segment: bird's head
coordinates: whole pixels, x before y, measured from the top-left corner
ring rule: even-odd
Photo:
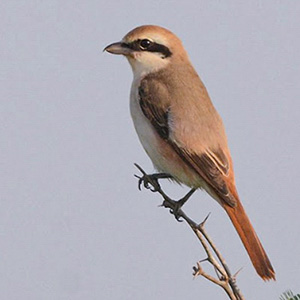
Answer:
[[[166,67],[168,64],[187,60],[187,55],[179,38],[167,29],[158,26],[150,25],[145,25],[136,28],[131,31],[119,42],[108,45],[104,50],[110,53],[115,54],[124,55],[128,60],[133,70],[134,74],[139,76],[154,72]]]

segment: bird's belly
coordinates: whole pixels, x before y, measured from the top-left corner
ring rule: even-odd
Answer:
[[[159,172],[163,172],[171,175],[179,182],[191,187],[202,188],[204,183],[201,177],[188,167],[170,145],[160,137],[143,113],[139,104],[138,96],[131,92],[130,103],[130,110],[134,125],[140,141],[143,147],[150,158],[154,166]]]

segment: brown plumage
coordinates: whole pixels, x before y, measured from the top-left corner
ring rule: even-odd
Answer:
[[[258,274],[263,280],[267,281],[271,279],[275,280],[275,273],[270,261],[256,233],[253,228],[247,215],[239,199],[237,199],[235,207],[231,207],[227,205],[223,205],[223,207],[227,213],[230,218],[244,245],[255,269]]]
[[[106,48],[108,52],[125,55],[132,67],[134,74],[134,80],[131,92],[131,112],[135,127],[141,142],[156,168],[160,171],[171,174],[178,182],[183,183],[193,188],[203,188],[225,209],[241,239],[258,274],[265,280],[275,279],[275,272],[244,210],[236,190],[232,161],[222,120],[213,105],[205,87],[191,64],[180,40],[168,30],[157,26],[141,26],[128,33],[121,42],[110,45]]]
[[[155,129],[158,134],[167,144],[171,146],[183,161],[192,169],[203,178],[210,191],[226,211],[239,235],[258,274],[265,280],[275,279],[275,273],[268,257],[239,199],[236,189],[231,159],[229,153],[225,153],[219,148],[214,152],[210,151],[210,156],[205,153],[200,154],[191,153],[180,147],[169,138],[168,114],[169,108],[160,106],[162,102],[155,103],[152,98],[156,99],[155,95],[146,93],[150,89],[145,86],[152,80],[146,77],[141,83],[139,92],[140,98],[140,104],[143,112]],[[190,186],[194,187],[195,183]]]

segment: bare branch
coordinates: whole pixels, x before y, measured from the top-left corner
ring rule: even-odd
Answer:
[[[168,208],[178,221],[181,219],[185,220],[197,237],[202,245],[207,255],[207,259],[197,262],[197,266],[193,266],[194,274],[193,272],[194,278],[200,275],[208,280],[221,287],[226,293],[231,300],[245,300],[238,287],[236,281],[236,276],[238,272],[232,276],[228,266],[225,261],[220,252],[206,231],[204,226],[209,216],[209,214],[202,223],[198,224],[186,215],[184,211],[181,208],[182,206],[195,191],[195,189],[193,189],[184,197],[178,201],[173,200],[165,194],[160,185],[158,179],[171,177],[166,174],[156,174],[148,175],[139,165],[135,164],[138,169],[142,173],[141,177],[135,175],[139,180],[138,187],[144,186],[144,188],[149,189],[153,192],[157,192],[162,196],[164,200],[161,206]],[[211,275],[204,271],[201,265],[203,261],[208,261],[213,267],[216,273],[217,277]]]

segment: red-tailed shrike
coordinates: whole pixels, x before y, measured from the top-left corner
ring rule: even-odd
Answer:
[[[130,110],[136,131],[143,146],[158,171],[169,174],[177,181],[195,189],[199,188],[204,189],[225,209],[240,237],[258,274],[264,280],[275,279],[275,273],[266,253],[241,203],[236,189],[232,161],[222,120],[213,105],[205,87],[193,67],[179,38],[168,30],[157,26],[149,25],[138,27],[131,31],[119,42],[112,44],[103,49],[110,53],[124,55],[128,60],[133,70],[134,78],[132,85],[130,99]]]

